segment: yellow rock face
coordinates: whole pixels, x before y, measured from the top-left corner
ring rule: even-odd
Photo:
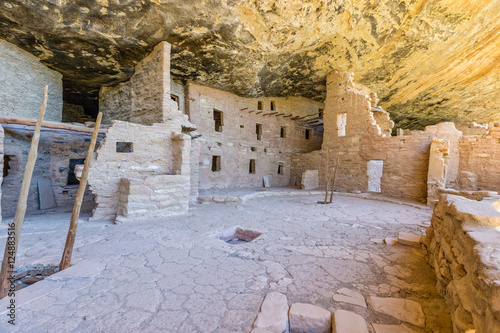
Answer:
[[[134,64],[141,59],[162,39],[172,43],[172,74],[179,80],[193,80],[244,95],[298,95],[318,99],[325,98],[325,75],[334,69],[354,72],[357,81],[376,91],[381,99],[380,105],[390,112],[398,126],[417,128],[444,120],[457,122],[474,121],[481,123],[500,121],[500,0],[405,0],[401,1],[377,0],[236,0],[232,1],[214,0],[158,0],[152,1],[82,0],[76,5],[73,1],[57,0],[24,4],[16,0],[4,0],[0,6],[0,37],[38,55],[44,62],[63,73],[69,91],[94,91],[102,85],[114,84],[129,77]]]

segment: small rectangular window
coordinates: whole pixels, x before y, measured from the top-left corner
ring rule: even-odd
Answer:
[[[222,132],[223,120],[223,112],[215,109],[213,111],[213,116],[215,124],[215,131],[218,132]]]
[[[217,172],[221,170],[221,156],[212,156],[212,164],[211,168],[212,172]]]
[[[286,138],[286,127],[282,126],[280,130],[280,137],[282,138]]]
[[[263,110],[263,102],[262,101],[258,101],[257,108],[259,110]]]
[[[80,184],[80,181],[76,178],[75,171],[75,166],[80,164],[84,164],[85,163],[85,159],[70,159],[69,162],[69,168],[68,172],[67,185],[76,185]]]
[[[284,173],[284,167],[283,163],[280,162],[278,166],[278,173],[279,175],[283,175]]]
[[[324,109],[320,109],[318,110],[319,116],[319,117],[323,117],[324,113]]]
[[[116,152],[119,153],[132,153],[133,151],[133,143],[131,142],[116,142]]]
[[[270,110],[273,111],[276,109],[276,106],[274,101],[271,101],[270,104]]]
[[[176,102],[177,104],[177,109],[180,109],[179,97],[177,95],[171,94],[171,97],[172,101]]]
[[[306,129],[305,132],[305,139],[308,140],[311,138],[311,131],[310,129]]]
[[[255,174],[255,170],[256,168],[255,166],[256,162],[255,164],[255,159],[250,159],[249,166],[249,173],[251,174]]]
[[[346,131],[347,117],[347,113],[341,113],[337,115],[337,123],[338,135],[339,137],[346,136]]]
[[[257,140],[261,140],[262,134],[262,125],[260,124],[256,124],[256,130]]]

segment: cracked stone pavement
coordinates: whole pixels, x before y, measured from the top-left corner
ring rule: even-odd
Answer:
[[[398,319],[351,304],[334,302],[332,296],[342,287],[360,292],[363,296],[398,297],[414,300],[421,304],[426,317],[425,329],[411,327],[418,332],[452,332],[450,318],[444,302],[435,290],[436,281],[421,249],[402,245],[391,246],[376,243],[370,240],[396,236],[401,231],[424,234],[425,230],[417,224],[430,220],[431,211],[393,203],[338,196],[331,205],[318,205],[313,202],[322,199],[322,195],[304,196],[258,198],[242,204],[206,204],[193,206],[188,216],[168,218],[135,225],[115,225],[108,222],[86,222],[83,215],[79,226],[70,276],[57,278],[62,272],[18,292],[17,300],[25,299],[16,309],[16,326],[9,325],[5,313],[0,316],[0,332],[250,332],[264,297],[269,291],[280,291],[287,295],[289,304],[297,302],[314,304],[330,311],[344,309],[358,313],[370,323],[399,324]],[[26,218],[20,243],[17,265],[59,263],[70,219],[70,214],[34,215]],[[252,242],[230,245],[212,236],[233,227],[259,231],[263,234]],[[8,219],[0,225],[0,244],[4,245]],[[92,266],[99,267],[94,274],[85,274]]]

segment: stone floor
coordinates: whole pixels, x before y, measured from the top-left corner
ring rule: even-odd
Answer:
[[[333,205],[319,205],[314,202],[323,199],[321,195],[255,198],[242,204],[204,204],[193,207],[189,216],[172,218],[139,225],[117,225],[101,222],[80,222],[72,267],[20,291],[16,295],[16,327],[9,326],[5,312],[8,297],[0,301],[0,332],[250,332],[264,296],[271,291],[285,292],[290,304],[297,302],[314,304],[330,311],[343,309],[359,313],[368,323],[399,324],[397,319],[362,307],[333,301],[332,297],[340,288],[348,288],[367,296],[398,297],[414,300],[421,304],[426,317],[425,330],[412,327],[416,332],[451,332],[451,321],[444,302],[435,291],[435,278],[420,249],[402,245],[391,246],[377,243],[372,240],[388,237],[396,238],[400,231],[423,234],[425,230],[417,225],[430,219],[431,211],[392,203],[335,195]],[[58,263],[61,256],[69,219],[67,214],[30,216],[26,219],[19,249],[18,265]],[[263,232],[261,236],[251,242],[230,245],[212,236],[235,227]],[[0,236],[6,234],[5,219],[0,227]]]

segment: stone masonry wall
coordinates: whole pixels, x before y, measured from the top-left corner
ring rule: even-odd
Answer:
[[[183,215],[188,213],[189,205],[189,176],[175,175],[159,175],[142,178],[122,178],[120,184],[116,223],[129,223],[159,218],[166,216],[170,216]]]
[[[460,142],[460,165],[459,170],[460,174],[459,183],[460,190],[473,190],[471,191],[481,190],[500,191],[500,123],[496,127],[492,127],[487,134],[480,136],[464,136]]]
[[[166,42],[160,42],[150,54],[135,66],[135,72],[128,82],[121,83],[114,87],[105,87],[101,88],[99,96],[99,108],[103,115],[103,119],[104,123],[109,123],[113,120],[117,120],[128,121],[141,124],[150,125],[163,122],[171,110],[170,85],[170,45]]]
[[[144,178],[159,175],[174,175],[172,132],[178,130],[180,133],[180,123],[157,124],[150,126],[118,121],[113,121],[107,132],[105,139],[96,153],[96,157],[92,164],[89,176],[89,183],[93,192],[96,196],[96,208],[93,215],[93,219],[103,219],[110,220],[116,217],[120,182],[122,178]],[[119,142],[132,143],[132,152],[117,152],[117,146]]]
[[[46,179],[51,181],[52,189],[56,206],[60,210],[72,210],[79,185],[68,185],[68,176],[70,159],[85,159],[91,137],[90,133],[59,131],[42,131],[38,148],[38,152],[27,201],[27,212],[32,213],[39,212],[39,198],[37,180]],[[3,142],[4,152],[8,159],[9,166],[8,175],[3,179],[1,203],[3,217],[9,217],[15,214],[18,198],[31,143],[32,130],[6,128]],[[94,205],[93,196],[87,186],[82,207],[84,211],[92,209]]]
[[[38,119],[38,112],[43,99],[44,86],[48,84],[48,100],[44,120],[53,121],[61,121],[62,117],[62,75],[40,63],[38,58],[19,48],[3,40],[0,40],[0,87],[0,116],[7,117],[13,117],[34,119]]]
[[[320,127],[310,128],[298,121],[290,119],[294,116],[316,113],[322,108],[324,104],[300,98],[294,104],[294,99],[276,98],[243,98],[227,92],[194,84],[190,84],[187,89],[188,112],[192,123],[196,124],[197,130],[202,136],[196,140],[200,142],[199,173],[199,188],[263,187],[262,176],[268,176],[271,186],[284,186],[290,184],[291,154],[315,150],[321,147],[322,133]],[[221,131],[215,131],[214,110],[222,111],[222,126]],[[220,156],[220,170],[212,171],[213,156]],[[256,124],[262,125],[262,132],[259,140],[256,131]],[[255,172],[250,172],[250,160],[255,160]],[[310,129],[310,139],[305,138],[305,130]],[[274,103],[275,112],[270,110],[271,99]],[[281,127],[285,127],[285,137],[281,137]],[[257,109],[259,100],[262,104],[262,110]]]
[[[373,95],[368,88],[354,83],[352,73],[331,72],[327,77],[327,95],[325,103],[324,120],[323,157],[328,161],[321,164],[320,175],[320,180],[325,179],[326,166],[333,167],[340,156],[339,170],[337,175],[335,189],[339,191],[359,191],[364,192],[368,191],[368,172],[367,165],[370,160],[383,160],[383,172],[380,181],[381,193],[390,196],[410,198],[425,202],[427,195],[427,179],[430,144],[433,138],[450,140],[449,165],[447,179],[447,185],[452,187],[457,185],[459,153],[457,145],[462,132],[457,131],[452,123],[444,123],[433,126],[428,126],[425,131],[411,131],[407,135],[394,137],[390,136],[390,121],[382,117],[377,115],[379,121],[383,118],[382,129],[378,124],[372,111],[373,105],[376,101],[372,100]],[[347,117],[345,136],[339,136],[338,116],[345,113]]]
[[[424,240],[424,244],[428,252],[429,261],[436,273],[438,290],[444,295],[452,315],[452,320],[455,332],[500,333],[500,264],[499,260],[500,246],[500,196],[487,198],[480,201],[470,200],[460,196],[448,195],[441,195],[439,202],[435,205],[431,225],[427,230],[427,234]]]

